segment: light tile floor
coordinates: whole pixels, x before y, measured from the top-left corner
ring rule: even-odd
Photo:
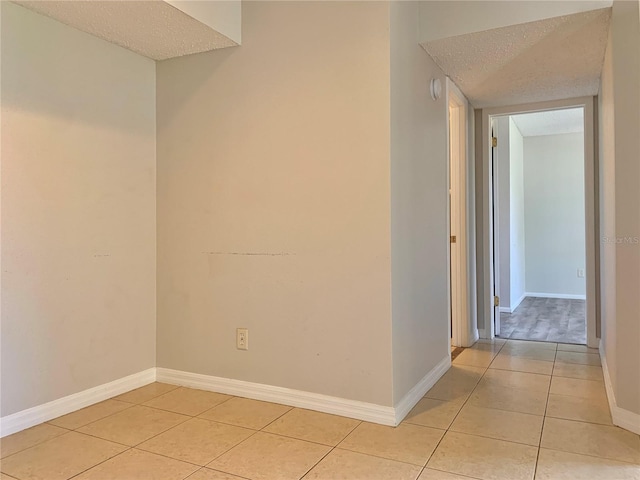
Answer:
[[[582,346],[511,340],[479,343],[458,355],[451,368],[413,409],[399,427],[393,428],[281,405],[155,383],[2,439],[0,443],[2,480],[184,480],[292,479],[319,480],[417,480],[532,480],[640,480],[640,437],[611,424],[598,352]]]

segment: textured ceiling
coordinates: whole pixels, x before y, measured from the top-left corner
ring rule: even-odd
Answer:
[[[608,34],[610,12],[607,8],[448,38],[421,44],[442,69],[459,87],[476,108],[563,99],[597,94]]]
[[[572,109],[565,109],[514,115],[511,117],[524,137],[584,132],[584,127],[583,112],[583,108],[574,108]]]
[[[29,9],[57,20],[65,24],[101,38],[155,60],[161,60],[174,57],[237,45],[237,43],[161,0],[129,1],[39,1],[17,1],[13,2]]]

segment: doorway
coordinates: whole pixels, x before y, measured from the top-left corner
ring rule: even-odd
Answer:
[[[595,178],[594,113],[594,97],[583,98],[507,107],[485,108],[479,114],[482,125],[479,169],[479,194],[476,199],[480,206],[481,220],[478,230],[479,256],[478,261],[479,277],[486,287],[478,302],[481,338],[508,337],[515,338],[530,334],[528,339],[585,344],[596,349],[598,344],[596,309],[596,262],[597,248],[595,207],[597,195]],[[552,222],[549,217],[533,215],[532,227],[524,226],[524,242],[529,231],[530,240],[542,236],[548,249],[538,256],[540,265],[529,261],[529,265],[541,266],[556,256],[572,263],[572,268],[557,265],[563,271],[564,279],[583,284],[583,292],[572,290],[565,285],[565,291],[553,296],[554,291],[540,291],[542,284],[535,282],[536,268],[531,267],[531,281],[528,286],[526,243],[523,257],[506,263],[509,268],[521,266],[524,258],[524,288],[520,285],[520,295],[502,291],[501,273],[505,270],[505,263],[500,261],[501,256],[511,249],[510,240],[500,242],[500,198],[505,196],[500,183],[500,132],[495,148],[493,144],[492,123],[496,129],[496,121],[502,118],[511,123],[516,115],[578,109],[582,115],[583,145],[582,159],[583,177],[571,179],[572,192],[577,182],[582,188],[582,219],[576,223],[577,212],[573,210],[572,220],[574,232],[581,229],[583,233],[582,248],[576,248],[576,238],[550,234],[544,230]],[[574,328],[569,337],[560,337],[560,329],[545,334],[542,327],[551,327],[549,320],[546,325],[537,325],[531,319],[513,336],[518,318],[507,316],[525,312],[528,308],[530,315],[562,312],[565,316],[562,321],[567,329],[572,321],[575,326],[581,316],[587,320],[581,337]],[[557,208],[557,197],[562,197],[568,189],[557,183],[558,175],[551,176],[548,166],[541,169],[536,185],[542,199],[541,212],[548,211],[564,220],[568,216]],[[581,261],[567,254],[566,246],[583,252]],[[538,139],[539,150],[551,145],[543,139]],[[547,272],[547,279],[558,280],[556,273]],[[528,253],[533,253],[537,248],[535,244]],[[517,244],[518,236],[516,231],[513,236]],[[505,292],[509,298],[506,302]]]
[[[492,117],[492,138],[494,238],[494,288],[496,292],[495,335],[506,339],[533,340],[560,343],[586,344],[585,217],[584,158],[584,130],[583,107]]]
[[[455,348],[472,346],[478,339],[478,332],[476,326],[476,304],[474,284],[475,262],[475,254],[470,247],[473,243],[474,227],[473,216],[469,214],[469,200],[473,199],[470,186],[473,182],[474,174],[473,166],[469,162],[468,120],[469,106],[468,102],[456,85],[447,78],[449,168],[448,172],[449,194],[449,286],[450,337],[451,351],[455,353]]]

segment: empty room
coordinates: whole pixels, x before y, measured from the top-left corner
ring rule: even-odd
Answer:
[[[640,479],[640,175],[640,1],[377,1],[3,0],[0,7],[0,480],[479,480]],[[527,121],[541,112],[565,112],[570,118]],[[492,120],[508,122],[493,148]],[[520,161],[493,150],[522,146]],[[512,192],[502,213],[499,194]]]

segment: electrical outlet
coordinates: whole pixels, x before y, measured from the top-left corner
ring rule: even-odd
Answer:
[[[236,337],[236,345],[237,349],[242,350],[248,350],[248,343],[249,339],[248,338],[249,333],[247,328],[237,328]]]
[[[583,278],[585,277],[585,273],[584,269],[580,268],[577,270],[577,274],[578,278]]]

